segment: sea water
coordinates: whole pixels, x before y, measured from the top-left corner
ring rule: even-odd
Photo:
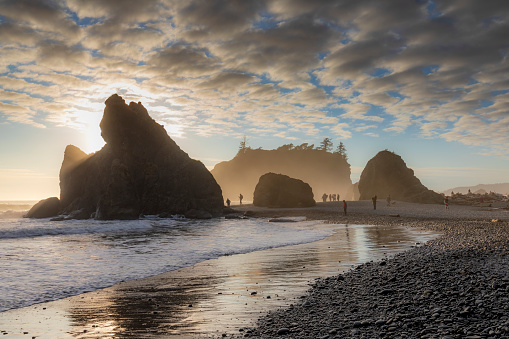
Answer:
[[[0,312],[37,303],[50,301],[110,286],[121,281],[146,277],[192,265],[205,260],[227,255],[252,252],[257,250],[311,242],[325,238],[333,233],[332,228],[315,227],[320,221],[301,221],[294,223],[273,223],[263,219],[232,219],[190,220],[182,218],[164,219],[153,217],[129,221],[108,221],[86,220],[54,221],[47,219],[29,219],[19,218],[20,213],[0,211]]]

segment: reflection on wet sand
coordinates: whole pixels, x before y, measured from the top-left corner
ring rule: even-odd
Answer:
[[[349,269],[354,265],[371,260],[378,260],[409,248],[415,243],[422,243],[436,236],[430,232],[400,227],[349,225],[323,225],[324,228],[334,228],[334,236],[313,243],[266,250],[240,255],[227,256],[203,262],[194,266],[148,278],[121,283],[109,288],[57,301],[2,313],[0,319],[2,330],[13,333],[21,328],[30,335],[42,338],[74,337],[79,338],[147,338],[172,335],[185,337],[212,336],[235,332],[253,324],[260,315],[270,310],[294,303],[308,289],[308,284],[318,277],[330,276]]]

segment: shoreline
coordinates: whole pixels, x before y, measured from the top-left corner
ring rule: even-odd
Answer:
[[[371,337],[402,337],[416,334],[408,331],[406,313],[400,312],[394,315],[386,310],[383,316],[373,313],[373,305],[384,304],[379,293],[380,285],[373,287],[372,277],[387,276],[391,271],[393,276],[387,278],[394,291],[410,283],[393,277],[415,265],[419,260],[430,265],[421,267],[421,273],[431,269],[438,274],[450,275],[455,272],[441,272],[440,268],[424,259],[428,256],[445,257],[438,249],[455,258],[463,258],[461,243],[470,229],[477,229],[487,237],[491,234],[489,244],[497,239],[497,255],[507,257],[507,222],[491,223],[491,218],[502,218],[509,215],[503,210],[480,211],[462,206],[451,206],[452,212],[443,216],[443,206],[437,205],[433,206],[401,203],[397,208],[380,206],[377,211],[372,211],[371,202],[349,202],[349,214],[345,218],[339,211],[340,203],[331,202],[304,209],[277,209],[257,208],[251,205],[232,206],[241,213],[248,211],[255,217],[271,218],[285,216],[305,216],[309,219],[341,224],[365,224],[383,226],[406,226],[422,228],[445,234],[423,246],[410,249],[392,258],[378,258],[385,266],[370,262],[355,267],[347,267],[341,272],[330,272],[314,283],[308,292],[308,286],[296,293],[303,299],[297,297],[276,307],[278,311],[258,310],[249,314],[250,304],[238,314],[246,313],[245,318],[233,320],[234,328],[221,332],[208,331],[205,337],[254,337],[271,338],[279,336],[278,332],[288,330],[291,338],[306,338],[310,337],[337,338],[367,335]],[[121,337],[134,338],[146,337],[139,332],[129,333],[129,327],[145,328],[147,337],[201,337],[203,333],[180,333],[178,326],[168,326],[168,317],[181,327],[200,323],[200,311],[196,312],[196,296],[203,297],[206,287],[212,285],[210,280],[220,284],[231,275],[231,270],[217,271],[217,262],[230,261],[231,267],[239,267],[238,262],[231,261],[240,257],[261,260],[251,253],[224,257],[161,275],[117,284],[112,287],[52,302],[9,311],[9,317],[0,317],[0,323],[10,320],[28,319],[18,326],[18,332],[26,332],[39,338],[92,338],[107,337],[109,333],[122,333]],[[270,303],[277,301],[273,289],[268,296],[255,285],[243,291],[239,289],[232,294],[240,300],[227,302],[225,310],[216,310],[217,319],[226,319],[230,305],[244,305],[244,301]],[[352,289],[349,294],[338,294],[339,276],[352,286],[362,286],[366,291],[359,300],[349,298],[360,291]],[[458,330],[448,321],[455,318],[442,318],[439,313],[436,318],[444,323],[431,329],[419,336],[446,331],[448,327]],[[508,311],[502,307],[502,323],[485,327],[495,333],[503,331]],[[219,290],[214,298],[206,298],[210,309],[226,295],[226,290]],[[288,246],[264,251],[289,255],[293,261],[296,252],[289,253]],[[390,292],[390,297],[403,307],[416,296],[406,296],[401,300],[395,298],[398,294]],[[42,320],[60,328],[50,330],[42,328],[34,322]],[[489,262],[508,273],[506,264],[498,260]],[[72,315],[72,327],[62,316],[63,311]],[[504,276],[495,282],[495,286],[507,287]],[[178,299],[176,307],[166,305],[169,299]],[[434,296],[435,290],[422,290],[423,295]],[[285,284],[285,274],[289,269],[282,267],[281,280]],[[478,243],[475,236],[470,238],[469,248]],[[188,309],[193,309],[195,316],[183,315]],[[117,328],[108,323],[113,314]],[[361,314],[374,314],[371,322]],[[475,331],[469,334],[481,333],[479,338],[484,338],[482,330]],[[259,316],[257,327],[249,328]],[[254,272],[249,279],[256,278],[258,273]],[[259,293],[252,296],[250,288]],[[461,240],[452,243],[450,237]],[[400,217],[388,216],[396,212]],[[303,244],[303,248],[309,248],[310,244]],[[384,310],[380,305],[374,309]],[[477,253],[469,259],[479,257]],[[128,330],[118,332],[123,327]],[[314,251],[324,252],[323,248]],[[407,279],[409,274],[402,273]]]
[[[442,236],[430,241],[423,246],[411,249],[386,260],[376,263],[365,263],[345,273],[318,280],[303,297],[302,302],[286,309],[270,312],[260,318],[255,327],[247,330],[245,334],[231,337],[271,338],[285,336],[293,338],[460,338],[509,338],[509,227],[507,210],[452,205],[447,212],[443,206],[425,206],[414,204],[399,204],[421,209],[412,213],[401,210],[400,217],[388,217],[374,211],[354,214],[350,217],[328,214],[331,222],[342,220],[363,220],[376,224],[394,224],[405,220],[406,225],[441,232]],[[385,210],[400,211],[391,207]]]

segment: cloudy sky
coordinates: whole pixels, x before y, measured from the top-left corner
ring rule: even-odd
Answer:
[[[171,137],[192,157],[202,161],[211,169],[215,163],[233,158],[243,135],[247,136],[249,147],[270,149],[286,144],[316,144],[328,136],[337,145],[341,141],[346,145],[355,183],[365,163],[380,150],[388,149],[400,154],[425,185],[435,190],[482,183],[509,182],[509,1],[480,0],[389,0],[252,0],[0,0],[0,199],[37,199],[59,194],[58,173],[66,144],[73,144],[90,153],[102,147],[98,126],[107,97],[116,92],[128,101],[141,101],[155,120],[164,125]]]

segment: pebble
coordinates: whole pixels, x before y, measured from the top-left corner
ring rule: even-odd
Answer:
[[[509,223],[491,223],[491,219],[415,219],[405,218],[408,225],[441,232],[442,236],[377,263],[365,263],[335,277],[316,280],[306,295],[301,307],[291,307],[275,310],[260,319],[250,336],[258,338],[272,338],[290,333],[288,325],[292,328],[291,337],[296,339],[313,338],[465,338],[470,339],[509,338]],[[365,224],[395,223],[397,219],[366,219]],[[361,219],[355,220],[351,224],[361,223]]]
[[[291,332],[290,331],[288,328],[282,328],[278,330],[277,333],[279,335],[285,335]]]

